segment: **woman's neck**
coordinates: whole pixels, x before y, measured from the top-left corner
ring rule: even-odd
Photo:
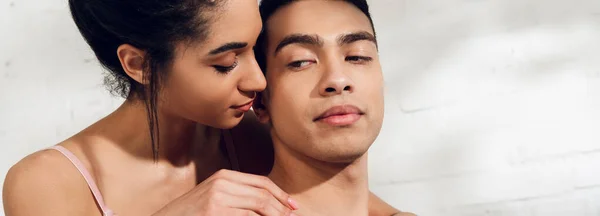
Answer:
[[[155,130],[156,136],[155,145],[157,145],[157,161],[155,161],[151,142],[147,112],[143,102],[126,100],[117,110],[99,122],[95,131],[102,131],[104,135],[119,147],[126,151],[137,158],[155,162],[167,162],[175,166],[184,166],[192,162],[199,152],[212,152],[219,151],[218,145],[218,130],[206,126],[200,125],[195,122],[162,112],[158,111],[158,130]],[[217,141],[214,141],[216,135]]]

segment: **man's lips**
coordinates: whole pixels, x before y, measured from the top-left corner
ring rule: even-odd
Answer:
[[[359,120],[364,113],[360,109],[355,106],[351,105],[343,105],[339,106],[335,106],[327,110],[316,118],[313,120],[316,122],[322,122],[334,126],[345,126],[350,125],[354,123]]]
[[[231,108],[244,112],[248,112],[251,108],[253,104],[253,100],[250,101],[246,103],[241,105],[233,106]]]

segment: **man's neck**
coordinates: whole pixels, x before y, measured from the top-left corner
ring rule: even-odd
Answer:
[[[330,163],[321,161],[301,155],[279,144],[279,140],[274,139],[275,149],[275,159],[273,168],[269,176],[271,180],[288,193],[299,203],[301,209],[297,211],[297,215],[325,216],[336,215],[359,215],[361,216],[368,215],[368,199],[369,195],[367,165],[367,153],[351,163]]]

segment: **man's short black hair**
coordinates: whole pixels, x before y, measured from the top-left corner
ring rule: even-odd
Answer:
[[[257,41],[255,49],[255,56],[260,67],[264,74],[266,72],[266,39],[267,26],[266,24],[270,17],[277,11],[283,7],[301,0],[262,0],[259,7],[263,25],[263,29],[260,34]],[[375,36],[375,31],[372,19],[369,10],[369,6],[366,0],[338,0],[349,3],[353,5],[363,12],[364,15],[368,18]]]

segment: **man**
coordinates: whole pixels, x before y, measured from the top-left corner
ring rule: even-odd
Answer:
[[[369,203],[384,203],[371,195],[368,188],[367,151],[378,135],[382,125],[384,109],[383,92],[383,78],[378,56],[376,37],[366,1],[362,0],[331,1],[315,0],[263,0],[260,7],[264,31],[257,44],[256,56],[267,78],[268,88],[261,96],[261,103],[254,106],[260,121],[270,125],[275,151],[275,162],[269,177],[298,201],[303,204],[297,214],[314,216],[353,215],[405,215],[388,206],[369,212]]]

